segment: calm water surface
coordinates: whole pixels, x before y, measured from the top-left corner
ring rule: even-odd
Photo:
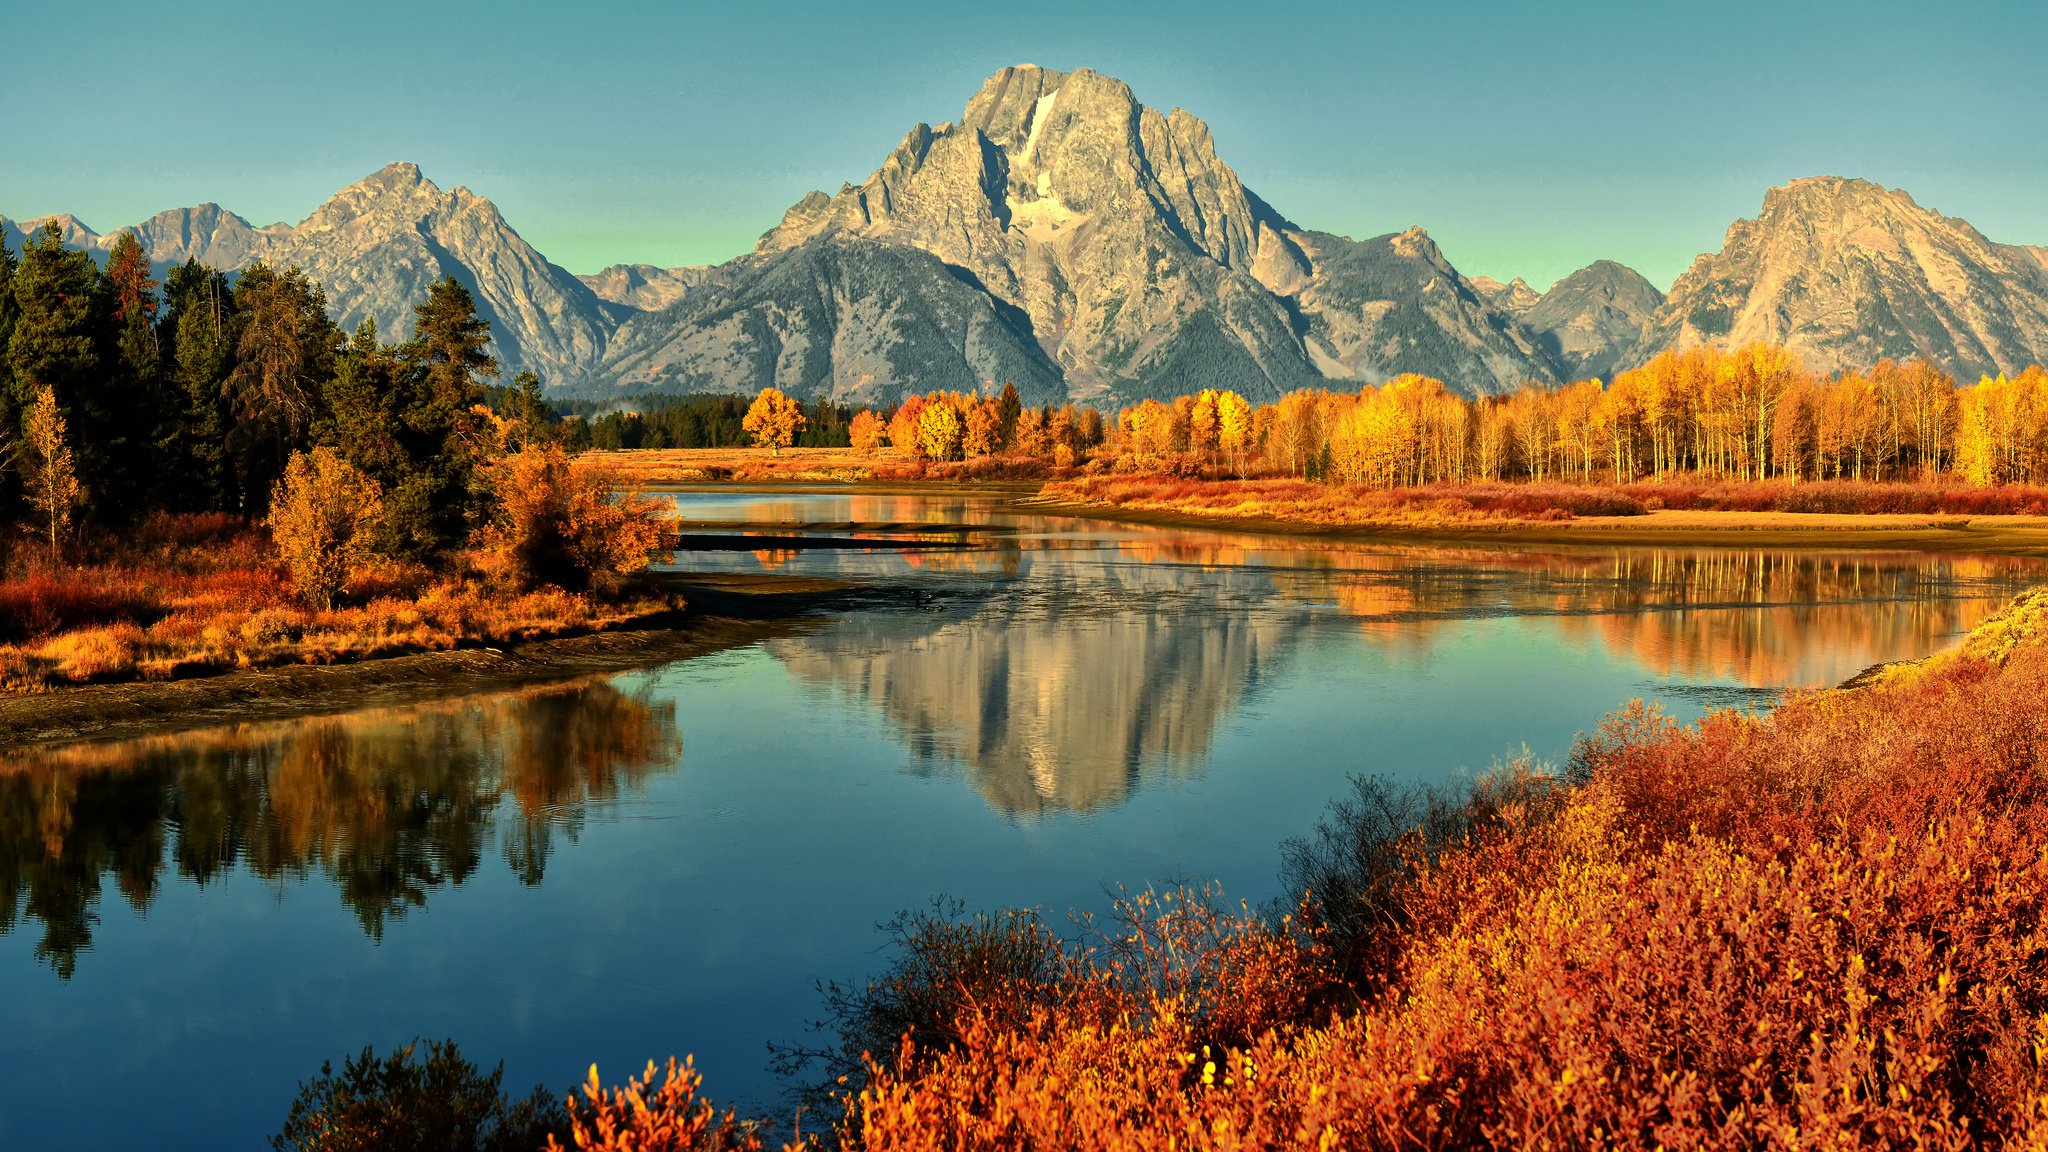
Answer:
[[[448,1035],[485,1063],[504,1058],[509,1085],[567,1087],[594,1061],[613,1079],[654,1057],[693,1052],[719,1100],[773,1104],[765,1041],[802,1038],[819,976],[858,977],[883,963],[875,922],[943,893],[979,906],[1100,907],[1104,887],[1201,875],[1254,902],[1275,896],[1279,843],[1307,830],[1352,772],[1447,782],[1522,748],[1561,760],[1576,734],[1633,696],[1684,716],[1840,680],[1873,663],[1928,654],[2044,573],[2041,561],[1900,554],[1581,548],[1510,552],[1335,545],[1015,515],[969,499],[682,493],[676,498],[694,522],[802,531],[859,521],[931,542],[907,551],[733,551],[691,557],[688,567],[840,576],[904,590],[772,641],[642,672],[563,685],[18,756],[0,775],[0,1148],[252,1148],[278,1127],[298,1081],[352,1050]]]

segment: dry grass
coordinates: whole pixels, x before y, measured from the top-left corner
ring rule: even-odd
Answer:
[[[675,607],[673,597],[649,593],[612,600],[548,588],[515,595],[417,567],[387,566],[362,583],[353,603],[315,611],[292,597],[262,534],[228,518],[159,519],[136,537],[72,567],[29,566],[10,573],[0,585],[0,694],[32,693],[75,684],[141,679],[164,680],[238,669],[296,663],[336,663],[405,653],[578,634],[615,627]]]

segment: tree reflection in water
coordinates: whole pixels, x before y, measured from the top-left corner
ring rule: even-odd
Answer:
[[[149,908],[167,871],[201,886],[237,867],[280,885],[318,873],[331,880],[370,938],[381,938],[387,920],[423,904],[434,890],[462,883],[478,870],[494,838],[508,867],[526,885],[540,884],[558,835],[575,841],[589,805],[610,800],[681,758],[673,703],[628,694],[606,680],[490,696],[60,749],[19,757],[0,773],[0,935],[30,921],[42,926],[36,955],[67,979],[90,942],[106,878],[137,911]]]

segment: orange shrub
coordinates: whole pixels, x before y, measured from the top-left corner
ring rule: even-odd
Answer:
[[[493,516],[472,535],[471,546],[477,567],[494,580],[517,588],[550,585],[573,589],[616,586],[620,579],[645,569],[666,538],[670,505],[635,491],[619,491],[602,471],[581,461],[572,461],[557,445],[528,448],[492,463],[482,471],[494,502]]]
[[[570,1119],[572,1148],[594,1152],[751,1152],[761,1147],[760,1137],[750,1126],[740,1124],[731,1110],[721,1115],[710,1102],[696,1097],[702,1079],[688,1059],[680,1065],[670,1058],[657,1086],[657,1068],[650,1060],[643,1075],[617,1090],[603,1089],[594,1064],[578,1098],[573,1093],[566,1101]],[[562,1152],[564,1146],[550,1135],[544,1148],[549,1152]]]

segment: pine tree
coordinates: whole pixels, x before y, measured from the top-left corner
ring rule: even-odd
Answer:
[[[521,447],[553,443],[556,439],[554,413],[545,401],[540,379],[536,373],[525,371],[515,376],[509,402],[510,414],[516,425],[518,441]]]
[[[462,411],[484,401],[483,378],[496,378],[501,370],[489,351],[490,325],[477,314],[471,293],[451,275],[431,286],[426,301],[416,307],[412,354],[424,365],[430,387],[430,403],[450,413]]]
[[[16,311],[7,349],[15,411],[24,412],[45,386],[53,390],[60,404],[70,399],[100,368],[93,323],[93,292],[97,273],[88,255],[64,249],[58,227],[52,222],[41,228],[25,243],[18,267],[10,274]]]
[[[244,270],[234,290],[237,325],[234,364],[224,387],[235,417],[238,493],[242,509],[252,511],[266,506],[271,481],[282,471],[287,455],[302,443],[317,414],[322,387],[332,373],[341,338],[327,315],[324,291],[296,267],[279,274],[259,262]]]
[[[100,489],[97,503],[101,514],[127,518],[139,516],[148,505],[160,506],[168,494],[162,462],[154,456],[162,426],[175,412],[165,401],[156,323],[159,300],[148,257],[132,232],[122,232],[117,239],[100,280],[99,323],[106,367],[75,402],[80,443],[91,447],[93,473]]]
[[[467,535],[474,497],[480,422],[474,411],[485,399],[483,379],[496,377],[501,370],[489,351],[490,323],[477,315],[471,293],[451,276],[436,283],[415,311],[414,335],[401,354],[410,369],[396,410],[414,467],[410,475],[386,491],[387,519],[403,542],[400,551],[416,557],[458,545]]]
[[[63,249],[63,236],[54,223],[46,223],[23,246],[18,263],[6,260],[10,294],[10,330],[6,344],[8,435],[26,434],[28,413],[47,388],[59,416],[91,389],[100,363],[98,340],[94,340],[94,289],[98,275],[89,255]],[[97,476],[93,463],[99,463],[88,447],[83,461],[87,476]]]
[[[158,458],[177,486],[167,498],[167,506],[188,510],[222,510],[231,507],[230,420],[223,393],[232,368],[233,302],[226,276],[190,260],[167,275],[159,344],[167,349],[168,403],[174,414],[158,431]]]
[[[6,243],[4,235],[0,235],[0,439],[7,439],[19,426],[20,412],[12,382],[11,358],[7,354],[18,311],[14,296],[14,283],[19,260]]]

